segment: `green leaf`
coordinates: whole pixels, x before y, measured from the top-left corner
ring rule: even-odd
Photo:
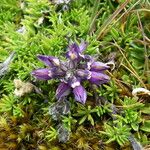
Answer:
[[[90,114],[88,115],[88,119],[93,126],[94,126],[94,120]]]
[[[85,116],[81,118],[79,122],[79,124],[81,124],[86,120],[87,116]]]
[[[24,112],[21,108],[20,105],[16,105],[18,106],[13,106],[13,115],[16,116],[20,117],[24,117]]]
[[[0,112],[3,112],[10,111],[14,108],[13,107],[15,101],[14,98],[12,94],[8,95],[7,97],[7,95],[3,95],[3,97],[0,102]]]
[[[135,123],[131,123],[131,127],[136,131],[138,131],[139,127],[139,125]]]
[[[46,131],[46,136],[45,137],[49,140],[47,141],[51,141],[55,139],[56,139],[58,134],[56,129],[52,127],[50,127],[50,130]]]
[[[114,137],[110,139],[105,142],[107,144],[108,144],[116,140],[116,138]]]
[[[146,132],[150,132],[150,120],[148,120],[144,121],[144,122],[140,129]]]
[[[141,112],[145,114],[150,114],[150,107],[143,107],[145,108],[141,108]]]
[[[114,28],[112,28],[111,31],[110,31],[114,39],[117,40],[119,37],[119,32]]]

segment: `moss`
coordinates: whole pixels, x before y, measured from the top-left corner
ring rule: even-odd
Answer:
[[[148,1],[143,1],[139,3],[133,0],[126,5],[118,15],[111,20],[109,17],[114,15],[113,12],[122,7],[123,1],[105,0],[101,1],[97,0],[73,0],[67,5],[68,9],[64,11],[64,5],[56,5],[48,0],[25,0],[21,1],[13,0],[0,0],[0,62],[2,62],[9,56],[12,51],[16,51],[15,56],[6,74],[0,77],[0,132],[0,149],[29,150],[35,149],[44,150],[51,149],[55,150],[78,149],[92,149],[96,150],[101,148],[108,149],[129,149],[133,146],[131,141],[127,140],[131,134],[144,146],[149,144],[149,112],[149,95],[141,93],[134,99],[131,91],[137,87],[143,87],[149,89],[150,80],[149,75],[150,63],[149,59],[150,53],[149,40],[150,20],[148,19],[150,6]],[[31,71],[44,65],[40,63],[35,55],[40,54],[56,56],[63,59],[68,45],[70,41],[76,41],[78,44],[82,39],[88,42],[89,44],[85,53],[95,56],[98,59],[105,62],[111,61],[115,61],[115,69],[106,72],[111,78],[111,82],[102,86],[93,89],[88,83],[84,83],[88,93],[88,100],[85,106],[76,103],[71,95],[68,100],[71,104],[70,113],[64,116],[60,116],[60,120],[54,121],[49,113],[49,107],[56,102],[55,93],[58,81],[37,81],[30,75]],[[36,89],[18,98],[14,93],[15,90],[14,79],[19,79],[26,83],[29,82],[34,85]],[[59,142],[57,130],[60,124],[64,125],[64,128],[70,132],[70,139],[65,143]],[[115,136],[116,133],[121,136]]]

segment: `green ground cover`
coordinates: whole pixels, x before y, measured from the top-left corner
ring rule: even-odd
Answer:
[[[0,150],[83,150],[97,150],[101,149],[112,150],[148,149],[150,142],[150,4],[149,0],[73,0],[66,4],[56,4],[56,1],[46,0],[1,0],[0,3],[0,96]],[[87,100],[85,104],[80,103],[75,101],[73,94],[71,94],[63,101],[57,101],[55,94],[60,80],[51,80],[45,81],[36,79],[31,73],[33,70],[46,67],[43,63],[36,58],[38,54],[54,56],[65,61],[65,53],[70,42],[75,42],[79,44],[82,40],[87,41],[88,45],[84,53],[93,57],[98,61],[106,63],[111,67],[105,72],[110,78],[109,82],[99,86],[92,85],[88,82],[84,82],[84,87],[87,92]]]

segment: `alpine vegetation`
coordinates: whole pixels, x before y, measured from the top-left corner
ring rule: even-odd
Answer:
[[[150,0],[47,0],[0,0],[0,133],[0,150],[97,150],[101,149],[122,150],[145,150],[150,149],[150,58]]]
[[[55,0],[51,1],[54,2],[56,4],[67,4],[71,1],[69,0]]]
[[[102,62],[96,61],[95,58],[89,55],[83,54],[83,51],[87,48],[87,44],[84,40],[78,45],[77,43],[73,43],[68,46],[68,49],[66,55],[66,61],[63,61],[58,58],[51,56],[43,55],[39,55],[37,56],[39,60],[43,62],[47,67],[48,68],[42,68],[32,71],[32,75],[38,79],[44,80],[59,79],[60,83],[56,91],[56,97],[58,100],[62,100],[72,92],[74,94],[75,100],[83,104],[85,104],[87,97],[87,93],[84,87],[83,86],[83,82],[87,80],[88,81],[93,84],[100,85],[108,82],[110,78],[108,78],[110,77],[103,72],[109,68],[109,66],[108,65]]]

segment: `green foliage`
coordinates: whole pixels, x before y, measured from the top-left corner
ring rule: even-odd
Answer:
[[[128,109],[132,110],[136,110],[139,109],[144,106],[144,104],[140,102],[137,102],[139,101],[135,98],[124,97],[124,101],[120,101],[123,106],[125,110],[130,110]]]
[[[3,94],[3,99],[1,99],[0,104],[0,110],[1,112],[5,112],[10,111],[10,113],[13,109],[13,106],[15,102],[13,95],[12,94],[8,96],[4,95]]]
[[[0,78],[0,145],[0,149],[37,149],[41,150],[52,149],[98,149],[102,146],[107,149],[108,143],[117,142],[120,146],[129,145],[128,137],[132,134],[144,145],[149,144],[150,138],[149,139],[150,125],[149,116],[150,112],[149,107],[149,99],[148,95],[138,95],[138,99],[132,98],[132,93],[133,87],[144,87],[149,89],[149,59],[150,54],[149,39],[150,35],[149,6],[148,0],[141,1],[136,4],[136,0],[130,1],[126,7],[110,22],[107,27],[102,33],[100,39],[96,39],[103,26],[105,22],[125,0],[105,0],[101,1],[97,0],[75,0],[70,3],[67,10],[63,9],[64,5],[54,5],[48,0],[0,0],[0,62],[2,62],[9,56],[12,51],[16,52],[14,60],[10,65],[7,74]],[[79,43],[81,39],[86,40],[89,44],[85,53],[96,56],[96,58],[104,62],[114,61],[115,65],[115,70],[109,70],[108,74],[112,77],[110,83],[104,85],[97,88],[93,95],[93,91],[87,83],[86,87],[88,92],[88,102],[84,105],[76,104],[70,100],[71,104],[71,109],[69,114],[61,117],[61,122],[68,131],[72,133],[68,143],[58,143],[58,131],[56,127],[60,122],[54,121],[48,113],[49,106],[55,102],[55,93],[57,86],[57,82],[53,81],[36,81],[30,74],[32,70],[43,67],[43,65],[36,57],[37,54],[43,54],[56,56],[62,59],[63,55],[67,51],[67,46],[70,41],[75,41]],[[30,93],[21,97],[17,97],[14,93],[15,87],[13,81],[15,78],[20,79],[24,82],[31,82],[40,90],[42,94],[36,93],[35,89]],[[94,96],[95,92],[98,96],[98,103]],[[114,57],[110,57],[112,53],[116,53]],[[107,145],[102,145],[104,141]],[[113,148],[117,148],[114,143]],[[142,32],[143,27],[144,37]]]
[[[80,125],[87,121],[88,121],[90,122],[92,126],[94,126],[96,119],[95,120],[94,122],[95,115],[97,117],[101,117],[106,114],[110,112],[111,112],[110,105],[106,104],[108,105],[105,104],[101,106],[97,106],[93,108],[89,105],[88,106],[84,106],[80,104],[80,106],[78,103],[78,108],[76,114],[75,112],[74,116],[80,117],[78,118],[79,122],[78,121],[79,125]]]
[[[143,107],[145,108],[141,108],[141,112],[145,114],[150,114],[150,107],[148,106]]]
[[[17,98],[13,98],[15,97],[11,94],[7,96],[5,95],[4,95],[0,102],[0,112],[8,112],[14,115],[14,116],[23,117],[24,115],[24,111],[22,109],[22,105],[18,104],[16,104],[17,100]]]
[[[141,118],[142,118],[141,114],[139,110],[145,105],[139,102],[134,98],[130,99],[132,98],[125,97],[124,100],[125,101],[120,101],[122,105],[123,109],[122,114],[122,116],[118,115],[118,118],[122,120],[125,124],[130,125],[133,130],[138,131],[139,129],[139,124],[140,124],[142,120]]]
[[[51,128],[47,131],[46,132],[46,136],[45,137],[49,140],[47,141],[51,141],[57,138],[58,135],[57,130],[52,127],[49,127]]]
[[[22,106],[18,104],[16,107],[14,104],[13,111],[13,115],[19,117],[24,117],[24,112],[21,107]]]
[[[75,119],[70,115],[68,117],[64,116],[63,115],[62,121],[64,125],[64,127],[68,129],[68,131],[71,131],[71,128],[75,126],[73,125],[76,125],[77,120]]]
[[[105,94],[108,98],[109,99],[113,102],[115,98],[116,100],[118,97],[118,93],[122,92],[120,91],[122,90],[118,88],[116,84],[112,81],[108,84],[110,85],[104,85],[105,89],[106,87],[106,91],[103,95],[105,96]]]
[[[140,129],[146,132],[150,132],[150,120],[145,120],[143,124]]]
[[[109,142],[115,141],[120,145],[126,144],[124,143],[128,141],[128,138],[130,134],[130,128],[128,126],[124,125],[120,122],[117,123],[117,124],[113,126],[109,125],[106,123],[104,125],[105,132],[103,131],[98,131],[103,134],[104,134],[109,138],[107,142],[106,140],[106,143],[111,143]]]
[[[8,23],[10,21],[16,21],[16,23],[19,17],[20,13],[20,11],[21,11],[19,7],[20,3],[18,0],[12,0],[14,1],[8,0],[1,0],[0,3],[0,25],[5,24],[3,23]]]
[[[79,105],[80,109],[76,112],[78,113],[74,115],[82,118],[79,120],[79,124],[81,124],[87,120],[94,126],[94,120],[92,116],[92,115],[95,111],[95,109],[92,109],[91,106],[88,106],[87,108],[82,105]]]
[[[105,104],[101,106],[96,106],[94,109],[96,113],[98,116],[99,117],[100,117],[106,114],[107,113],[111,113],[112,111],[110,108],[111,105],[107,104],[108,105]]]

